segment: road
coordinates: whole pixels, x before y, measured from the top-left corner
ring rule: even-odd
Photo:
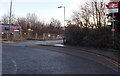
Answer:
[[[65,53],[63,52],[59,52],[57,51],[62,51],[60,50],[62,49],[54,48],[54,50],[50,49],[46,49],[47,47],[49,48],[49,46],[41,47],[38,48],[34,47],[27,47],[29,46],[37,44],[54,44],[62,41],[46,41],[48,42],[41,41],[43,42],[37,41],[28,41],[26,42],[8,43],[3,43],[2,57],[2,70],[3,74],[116,74],[118,73],[114,70],[100,63],[93,60],[89,59],[90,57],[88,54],[89,58],[87,58],[81,55],[85,55],[83,54],[82,54],[79,56],[74,55]],[[64,49],[68,50],[66,48],[62,48],[64,51]],[[55,49],[56,51],[54,51]],[[97,58],[96,59],[97,61]]]

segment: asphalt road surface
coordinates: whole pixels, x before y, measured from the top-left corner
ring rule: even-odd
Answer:
[[[82,57],[73,55],[64,53],[51,50],[45,48],[47,48],[47,46],[44,48],[40,47],[41,48],[25,47],[27,46],[32,45],[37,42],[32,41],[34,42],[31,42],[27,41],[27,43],[23,42],[15,43],[6,44],[8,43],[3,43],[2,52],[2,73],[5,74],[117,74],[117,72],[110,68],[106,66],[92,60]],[[55,49],[59,51],[62,49]],[[44,43],[43,41],[42,43]],[[65,49],[64,47],[63,49]]]

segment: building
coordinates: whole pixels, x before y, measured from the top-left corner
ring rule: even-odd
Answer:
[[[20,33],[21,27],[17,25],[13,24],[11,26],[8,24],[0,24],[0,32],[2,36],[2,38],[5,38],[16,39],[20,38]]]

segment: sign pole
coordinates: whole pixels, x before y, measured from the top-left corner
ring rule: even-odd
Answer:
[[[112,29],[112,35],[113,41],[112,39],[113,42],[112,43],[114,47],[114,41],[115,31],[115,27],[114,22],[113,20]],[[112,15],[112,16],[114,20],[114,12]]]
[[[115,40],[115,30],[116,32],[115,25],[115,19],[114,21],[115,17],[115,13],[118,13],[118,1],[114,1],[114,0],[113,1],[111,0],[109,4],[108,2],[108,9],[109,13],[112,13],[112,19],[113,17],[112,26],[112,31],[111,29],[112,33],[112,44],[114,48]]]

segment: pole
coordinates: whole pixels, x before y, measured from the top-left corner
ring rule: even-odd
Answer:
[[[20,27],[20,39],[22,39],[22,29]]]
[[[65,29],[65,5],[64,7],[64,31]]]
[[[114,22],[113,20],[112,29],[113,29],[112,32],[112,39],[113,37],[112,43],[114,47],[114,41],[115,31],[115,27]],[[114,20],[114,12],[112,15],[112,16]]]
[[[11,29],[10,28],[11,24],[11,20],[12,10],[12,0],[11,0],[10,7],[10,13],[9,24],[9,28],[8,39],[10,39],[10,33]]]
[[[43,40],[45,40],[45,33],[43,33]]]
[[[37,31],[36,33],[36,40],[38,38]]]

